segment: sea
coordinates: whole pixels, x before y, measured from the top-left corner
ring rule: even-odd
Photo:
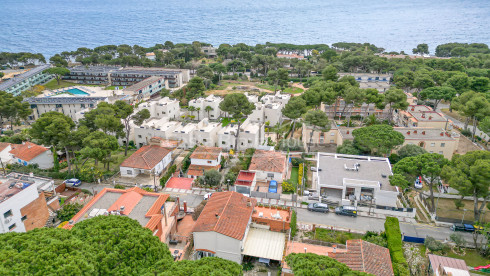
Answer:
[[[280,43],[307,44],[345,42],[369,42],[390,51],[410,51],[420,43],[427,43],[433,54],[437,45],[450,42],[476,42],[490,44],[490,0],[0,0],[0,52],[18,52],[22,51],[42,53],[48,57],[63,51],[72,51],[80,47],[93,47],[110,44],[125,44],[149,47],[168,40],[177,43],[206,42],[217,46],[222,43],[232,44],[241,42],[252,45],[268,42]]]

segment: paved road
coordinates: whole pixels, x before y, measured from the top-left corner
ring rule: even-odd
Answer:
[[[319,224],[361,231],[384,231],[384,219],[365,217],[354,217],[340,216],[333,213],[324,214],[315,212],[311,212],[304,209],[298,209],[297,213],[298,215],[298,222],[313,224]],[[450,239],[448,237],[453,233],[449,228],[432,226],[423,224],[416,224],[401,222],[400,226],[402,233],[408,236],[414,236],[423,238],[430,236],[440,240]],[[465,238],[468,242],[473,242],[472,235],[468,233],[462,233]]]

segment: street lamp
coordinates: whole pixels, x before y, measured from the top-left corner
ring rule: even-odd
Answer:
[[[229,189],[230,179],[227,179],[227,189],[229,192]]]

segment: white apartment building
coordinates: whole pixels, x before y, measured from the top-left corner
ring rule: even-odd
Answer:
[[[238,145],[238,150],[241,151],[245,150],[249,148],[256,148],[264,142],[264,124],[252,123],[250,119],[246,119],[242,124],[240,130]],[[238,127],[238,125],[231,125],[231,124],[221,129],[218,133],[218,146],[219,146],[226,150],[234,149],[236,139],[235,135]]]
[[[135,113],[141,110],[147,108],[150,112],[150,118],[162,118],[164,117],[176,119],[179,117],[181,112],[180,109],[179,101],[175,99],[171,99],[168,97],[164,97],[157,101],[153,101],[140,104],[135,112]]]
[[[181,141],[179,148],[188,149],[194,146],[195,144],[194,133],[197,128],[197,124],[191,123],[186,123],[178,122],[178,124],[176,128],[174,128],[174,129],[170,135],[170,139],[175,140]]]
[[[43,114],[52,111],[60,112],[76,121],[83,117],[83,112],[91,109],[96,107],[100,102],[108,102],[108,97],[63,97],[43,97],[29,98],[25,99],[30,105],[33,112],[29,117],[30,120],[36,120]]]
[[[282,108],[286,105],[289,100],[291,96],[288,94],[282,94],[278,92],[274,95],[267,95],[261,98],[260,102],[255,103],[256,108],[249,117],[252,122],[262,123],[269,122],[269,126],[274,126],[278,124],[282,123]],[[254,95],[250,96],[246,96],[249,98],[249,101],[255,100]]]
[[[219,107],[219,104],[223,101],[222,97],[215,96],[213,95],[209,95],[208,97],[204,98],[200,98],[189,101],[189,106],[192,106],[197,109],[195,110],[199,109],[199,111],[192,112],[194,116],[195,115],[198,120],[205,118],[213,119],[217,119],[221,116],[222,112]],[[208,112],[206,109],[209,106],[213,109]]]
[[[134,138],[132,139],[137,147],[141,147],[148,144],[152,137],[158,137],[166,139],[171,139],[173,136],[173,132],[180,124],[180,122],[174,121],[169,121],[167,117],[159,119],[154,118],[147,121],[141,126],[134,126],[133,131]]]
[[[209,118],[205,118],[199,122],[194,132],[195,145],[203,145],[209,147],[218,147],[218,133],[222,128],[220,123],[215,123],[209,122]]]

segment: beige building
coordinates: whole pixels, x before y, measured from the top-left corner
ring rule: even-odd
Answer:
[[[410,105],[406,111],[398,111],[398,114],[395,114],[395,120],[399,126],[406,127],[425,127],[441,129],[452,129],[452,122],[440,113],[434,111],[431,107],[423,105]]]

